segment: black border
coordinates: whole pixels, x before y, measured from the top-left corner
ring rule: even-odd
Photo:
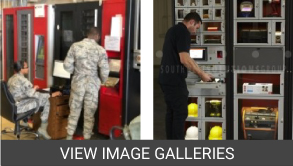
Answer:
[[[287,58],[286,56],[285,61],[285,67],[286,65],[285,73],[285,77],[284,84],[285,82],[284,90],[285,88],[284,97],[284,139],[288,139],[291,140],[292,138],[292,93],[293,95],[292,89],[293,91],[292,84],[292,57]],[[293,26],[293,16],[292,18],[293,10],[292,12],[293,5],[292,0],[286,0],[285,13],[285,49],[286,51],[290,51],[292,56],[292,47],[293,33],[289,30],[291,29],[289,28]]]
[[[122,110],[122,125],[127,124],[134,118],[140,114],[140,98],[141,100],[140,91],[140,72],[139,70],[134,68],[133,64],[134,58],[134,23],[135,15],[138,13],[135,13],[135,6],[137,1],[135,0],[129,0],[127,1],[126,2],[126,13],[125,36],[125,54],[123,62],[124,67],[123,72],[124,73],[123,77],[123,87]]]
[[[234,80],[233,71],[233,40],[234,28],[233,7],[233,2],[235,1],[229,1],[225,0],[225,14],[226,12],[225,19],[225,30],[226,44],[225,42],[226,50],[226,69],[227,67],[226,76],[226,139],[229,140],[233,140],[234,138],[234,93],[233,88],[234,90],[233,78]],[[228,33],[233,35],[227,35]]]

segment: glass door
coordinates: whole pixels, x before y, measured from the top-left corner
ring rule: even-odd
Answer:
[[[184,7],[188,6],[188,0],[175,0],[175,7]],[[197,2],[194,2],[194,6],[195,4]],[[192,0],[194,1],[196,0]]]
[[[201,6],[204,7],[212,7],[213,5],[213,0],[202,0],[202,2]]]
[[[283,20],[279,20],[281,21],[272,21],[272,45],[285,45],[285,21]]]
[[[64,60],[71,45],[75,42],[76,42],[76,37],[75,29],[76,27],[74,18],[76,18],[75,13],[76,13],[75,4],[63,4],[59,5],[55,5],[55,25],[56,26],[55,33],[55,59],[58,60]]]
[[[205,45],[224,45],[225,43],[225,37],[223,33],[221,34],[204,33],[202,33],[202,34],[202,43],[200,44]]]
[[[190,0],[188,4],[190,5],[187,7],[199,7],[200,5],[200,0]]]
[[[33,57],[32,50],[33,46],[32,43],[33,25],[33,21],[32,17],[33,15],[33,11],[31,10],[21,10],[17,12],[17,23],[18,27],[17,31],[18,37],[18,57],[17,55],[18,60],[23,60],[27,61],[29,69],[29,72],[27,76],[31,83],[32,81],[33,83],[33,73],[34,69],[33,64]]]
[[[202,26],[202,32],[224,32],[225,30],[225,26],[224,21],[203,21],[201,28]]]
[[[259,0],[236,0],[236,2],[234,2],[234,18],[237,19],[258,19],[259,13]]]
[[[284,19],[285,17],[285,0],[261,0],[260,13],[261,20],[262,19]]]
[[[260,20],[256,21],[238,21],[234,22],[236,23],[234,34],[235,33],[234,37],[235,45],[249,45],[253,44],[264,45],[270,45],[271,43],[271,36],[272,32],[271,23],[270,21],[265,21]]]
[[[215,119],[222,119],[226,117],[225,114],[226,105],[225,107],[225,101],[224,97],[220,97],[218,96],[216,97],[204,97],[204,105],[203,103],[204,109],[203,107],[204,113],[204,118]]]
[[[215,7],[220,6],[225,6],[225,0],[214,0],[214,5]]]
[[[212,120],[205,120],[207,121],[203,121],[203,126],[202,124],[203,132],[202,139],[205,140],[225,140],[226,138],[226,125],[224,120],[220,121],[221,120],[216,121],[218,120],[210,121]]]
[[[234,114],[234,138],[240,140],[283,140],[283,130],[284,126],[283,121],[284,121],[283,112],[283,98],[261,97],[254,98],[252,97],[247,98],[243,97],[239,98],[235,98],[237,104],[234,104],[234,108],[236,111]]]
[[[6,50],[6,52],[4,61],[4,72],[6,69],[6,73],[4,73],[5,79],[8,80],[14,73],[13,65],[14,61],[14,31],[15,33],[14,26],[14,15],[10,14],[6,14],[8,15],[4,15],[5,23],[4,31],[4,35],[6,34],[4,45],[4,50]]]
[[[76,40],[78,41],[82,40],[87,37],[86,33],[91,27],[95,27],[94,26],[99,28],[101,33],[101,28],[102,20],[101,22],[102,16],[102,7],[97,5],[99,4],[95,2],[90,2],[88,3],[83,3],[77,4],[77,18],[79,18],[76,25],[78,29],[77,28],[76,34],[77,32]],[[100,39],[99,44],[101,44],[101,40]]]
[[[74,37],[74,23],[73,19],[74,15],[73,16],[73,11],[64,11],[60,12],[60,24],[61,22],[59,29],[60,27],[61,32],[60,39],[61,37],[60,43],[61,41],[60,49],[61,57],[62,60],[65,59],[67,53],[71,45],[76,41]]]
[[[213,20],[213,8],[202,8],[201,11],[202,16],[202,20]]]

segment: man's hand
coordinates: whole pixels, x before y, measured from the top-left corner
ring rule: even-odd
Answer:
[[[54,97],[58,96],[62,96],[62,93],[59,91],[57,91],[51,94],[53,95],[50,96]]]
[[[37,86],[36,84],[34,87],[35,90],[38,90],[39,88],[38,84]]]
[[[213,77],[212,76],[211,74],[203,73],[202,73],[201,77],[202,81],[207,82],[211,81]]]

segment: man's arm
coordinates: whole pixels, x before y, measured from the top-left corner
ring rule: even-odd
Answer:
[[[65,70],[71,74],[74,72],[74,52],[75,54],[74,49],[74,45],[72,45],[69,50],[65,59],[64,62],[63,66]]]
[[[109,74],[109,65],[107,55],[105,50],[103,50],[102,53],[102,55],[98,62],[99,70],[100,74],[99,72],[101,82],[104,83],[107,81]]]
[[[190,57],[189,53],[185,52],[180,52],[182,53],[179,53],[180,58],[180,62],[188,69],[199,76],[200,77],[201,77],[204,82],[210,81],[211,80],[211,76],[206,73],[200,69],[200,68],[194,60]]]

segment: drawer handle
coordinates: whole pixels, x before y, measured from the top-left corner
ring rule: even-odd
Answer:
[[[60,117],[67,118],[68,118],[69,114],[63,115],[59,115],[59,112],[57,112],[56,115]]]

